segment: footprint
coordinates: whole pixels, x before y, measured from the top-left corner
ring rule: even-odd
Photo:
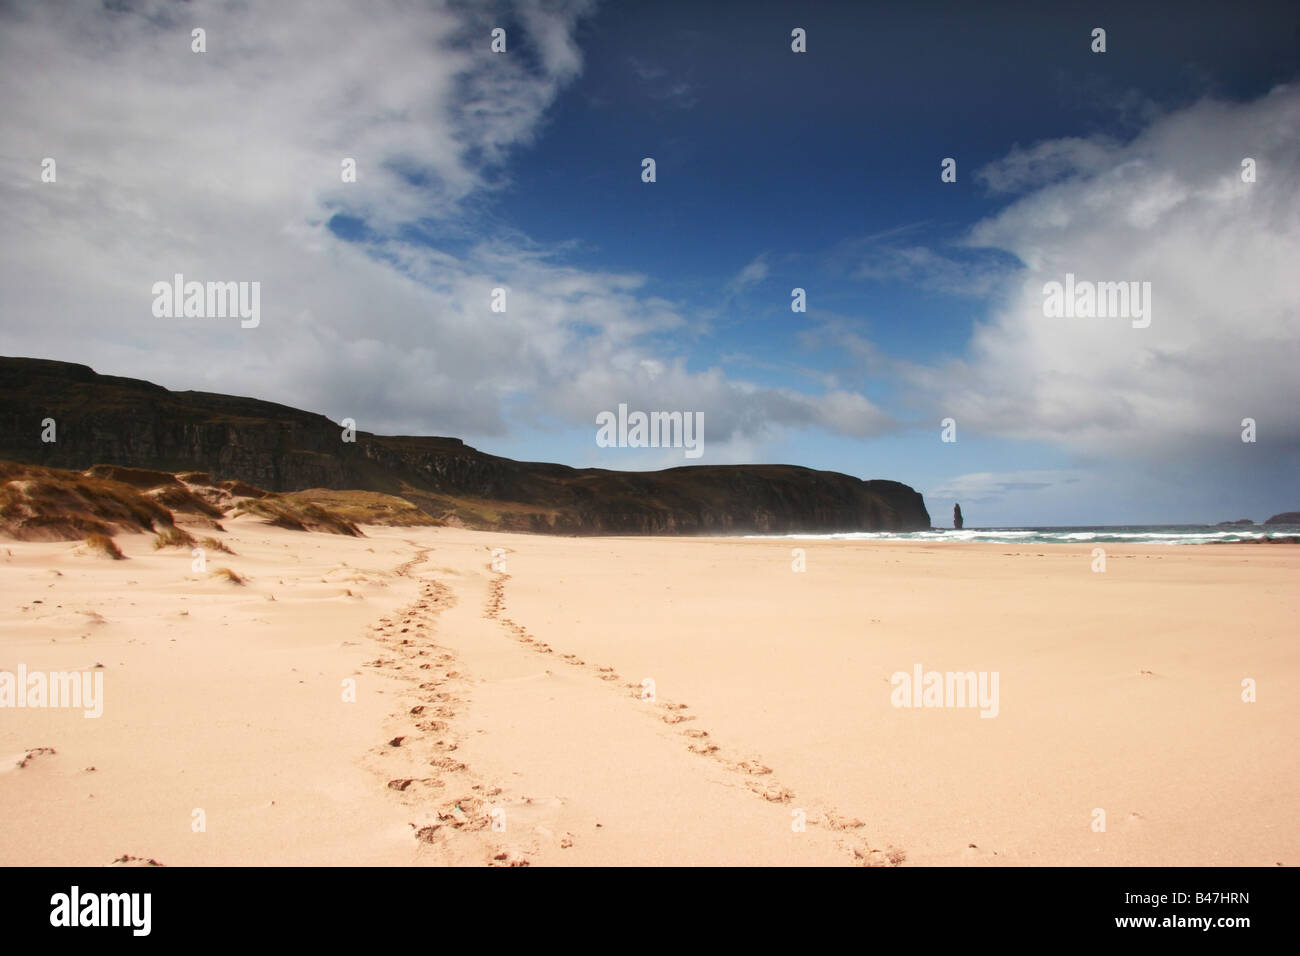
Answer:
[[[37,757],[45,755],[54,755],[57,753],[55,749],[50,747],[38,747],[28,750],[22,758],[16,763],[19,769],[26,767],[28,763]]]
[[[416,837],[420,842],[427,843],[435,843],[435,836],[442,827],[442,824],[433,824],[416,829]]]
[[[845,817],[833,811],[827,811],[825,814],[825,822],[829,828],[840,831],[860,828],[865,826],[864,822],[855,818]]]
[[[858,865],[872,867],[897,866],[906,860],[906,851],[889,846],[884,850],[869,848],[864,845],[852,848],[852,854],[855,861]]]

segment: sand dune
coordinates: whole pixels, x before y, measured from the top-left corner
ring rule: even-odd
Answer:
[[[99,864],[130,858],[172,865],[233,864],[549,865],[628,864],[1288,864],[1298,859],[1297,810],[1297,557],[1287,548],[1114,546],[1106,573],[1092,573],[1090,547],[806,542],[807,571],[791,571],[791,542],[757,540],[562,538],[368,525],[360,538],[282,530],[247,516],[223,521],[229,554],[209,554],[207,571],[194,573],[187,549],[155,549],[148,535],[117,535],[126,560],[108,561],[71,542],[0,543],[0,671],[103,671],[103,716],[53,708],[0,708],[0,864]],[[997,717],[982,718],[977,707],[895,707],[892,674],[922,670],[997,673]],[[1242,702],[1242,680],[1256,681],[1258,701]],[[243,584],[211,574],[228,566]]]

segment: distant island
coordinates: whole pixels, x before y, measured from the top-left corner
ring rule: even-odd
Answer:
[[[1300,511],[1290,511],[1274,515],[1263,522],[1262,525],[1300,525]],[[1215,527],[1253,526],[1258,524],[1251,519],[1243,518],[1233,521],[1219,521]]]
[[[193,391],[172,391],[147,381],[100,374],[85,365],[30,358],[0,357],[0,460],[78,471],[103,464],[171,473],[201,472],[215,481],[243,482],[272,493],[323,489],[377,492],[406,500],[440,523],[467,528],[573,534],[715,534],[929,530],[932,523],[921,494],[904,484],[788,465],[692,465],[651,472],[629,472],[517,461],[480,452],[454,437],[380,436],[357,430],[354,441],[342,441],[343,428],[322,415],[256,399]],[[42,442],[43,421],[53,419],[57,440]]]

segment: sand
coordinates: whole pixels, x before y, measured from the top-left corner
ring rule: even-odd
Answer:
[[[1294,739],[1300,723],[1299,548],[1279,546],[1109,546],[1105,572],[1093,572],[1092,547],[724,539],[566,538],[367,526],[364,539],[281,530],[244,516],[217,534],[236,554],[207,554],[207,571],[226,565],[246,578],[242,585],[192,570],[188,550],[153,550],[151,536],[119,534],[126,561],[107,560],[74,543],[0,542],[0,670],[102,672],[103,716],[65,708],[0,708],[0,864],[333,865],[496,865],[779,864],[806,865],[1291,865],[1300,858],[1300,768]],[[891,676],[932,671],[997,675],[996,717],[980,706],[901,707]],[[792,547],[805,549],[806,571],[792,571]],[[1243,701],[1243,680],[1254,680],[1254,702]]]

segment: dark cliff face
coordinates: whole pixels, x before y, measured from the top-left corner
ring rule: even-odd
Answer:
[[[674,534],[929,529],[930,519],[921,495],[906,485],[784,465],[687,466],[656,472],[622,472],[513,461],[480,452],[453,438],[380,436],[358,431],[353,442],[342,441],[343,428],[320,415],[254,399],[191,391],[173,392],[141,380],[101,375],[86,366],[43,360],[0,357],[0,459],[71,469],[110,464],[170,471],[196,470],[278,492],[320,488],[380,491],[404,497],[429,513],[474,527],[588,534],[633,533]],[[41,442],[42,420],[55,419],[57,441]]]

